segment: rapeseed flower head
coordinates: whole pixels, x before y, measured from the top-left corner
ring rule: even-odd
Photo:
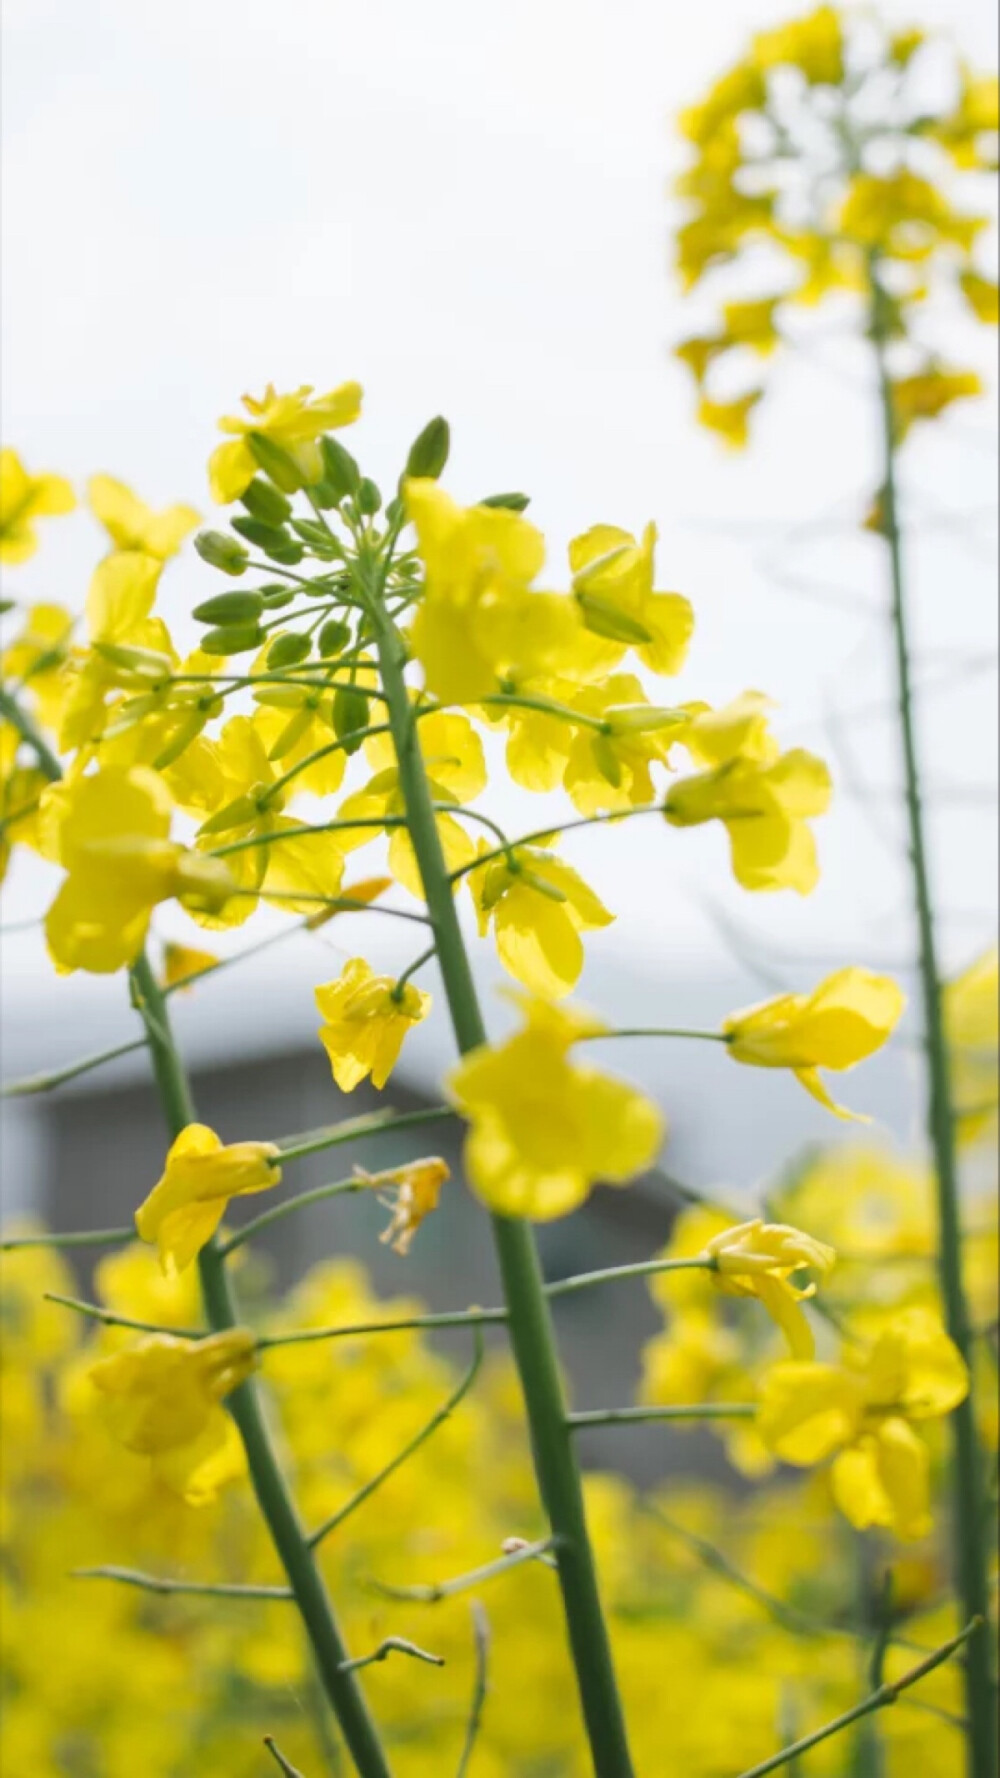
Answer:
[[[184,540],[200,523],[200,516],[192,507],[176,504],[160,512],[154,511],[123,483],[106,474],[97,474],[89,480],[87,494],[91,510],[110,538],[117,551],[137,551],[163,562],[178,552]]]
[[[15,564],[29,559],[38,547],[34,520],[43,517],[63,515],[75,510],[76,497],[70,483],[63,477],[49,473],[33,474],[27,470],[16,451],[8,446],[0,449],[0,563]]]
[[[819,866],[809,819],[827,812],[832,791],[829,773],[823,761],[804,750],[794,749],[773,760],[732,759],[712,770],[686,777],[669,788],[663,809],[669,823],[683,828],[718,819],[727,827],[734,875],[743,888],[761,892],[793,887],[800,894],[809,894],[818,882]]]
[[[340,832],[336,837],[345,851],[367,844],[376,835],[378,822],[387,821],[389,867],[397,881],[418,899],[423,897],[422,879],[405,822],[406,805],[394,746],[390,736],[379,735],[364,742],[365,754],[376,771],[361,790],[347,797],[338,810],[338,820],[368,824]],[[458,712],[433,711],[418,721],[417,734],[435,804],[459,804],[475,799],[486,785],[486,766],[481,738],[467,716]],[[455,816],[441,811],[435,818],[448,870],[453,873],[471,864],[475,857],[475,844]]]
[[[584,959],[580,932],[609,925],[614,918],[573,868],[545,850],[526,846],[513,848],[467,874],[476,909],[480,936],[485,936],[492,921],[499,957],[507,971],[532,992],[555,999],[569,993],[579,979]],[[480,850],[489,850],[483,841]]]
[[[969,1144],[995,1132],[1000,1101],[1000,1078],[998,1074],[998,1043],[1000,1039],[1000,951],[993,945],[943,988],[943,1012],[949,1048],[953,1099],[960,1140]]]
[[[931,1527],[929,1478],[930,1452],[914,1426],[949,1413],[966,1397],[970,1381],[962,1357],[932,1312],[915,1307],[900,1313],[886,1326],[865,1358],[849,1356],[843,1365],[791,1362],[777,1365],[767,1374],[761,1391],[758,1427],[767,1446],[786,1462],[808,1467],[834,1456],[831,1478],[836,1502],[855,1528],[886,1527],[905,1540],[923,1537]]]
[[[715,1262],[714,1283],[724,1294],[757,1297],[783,1331],[795,1360],[812,1359],[815,1349],[811,1327],[800,1305],[816,1293],[815,1277],[825,1278],[837,1259],[834,1250],[796,1228],[755,1219],[726,1229],[709,1239],[704,1252]],[[815,1275],[807,1284],[796,1283],[796,1275],[807,1271]]]
[[[68,873],[46,916],[45,930],[49,951],[58,967],[107,974],[135,961],[143,945],[154,905],[176,896],[188,910],[220,910],[233,890],[234,881],[222,861],[205,858],[169,839],[172,805],[160,777],[142,766],[125,770],[115,768],[55,785],[46,793],[44,819],[53,823],[56,857]]]
[[[220,430],[233,437],[214,451],[209,463],[209,480],[212,497],[218,504],[227,504],[241,497],[257,472],[257,462],[246,436],[250,433],[260,433],[280,447],[293,459],[307,485],[321,480],[322,464],[317,441],[324,433],[353,423],[360,416],[362,393],[359,383],[347,382],[313,399],[313,387],[305,384],[289,394],[278,394],[270,383],[259,400],[246,394],[242,399],[247,416],[224,416],[219,423]]]
[[[404,1040],[414,1026],[428,1015],[432,997],[409,982],[400,987],[392,977],[376,975],[367,961],[359,958],[349,961],[338,980],[316,988],[315,1001],[323,1021],[318,1034],[331,1062],[334,1078],[341,1091],[350,1092],[368,1075],[377,1089],[383,1088],[399,1056]]]
[[[157,1478],[195,1505],[211,1500],[224,1483],[243,1474],[242,1448],[229,1418],[219,1404],[250,1375],[255,1365],[255,1341],[250,1331],[236,1328],[194,1342],[171,1335],[154,1335],[95,1362],[88,1375],[100,1395],[103,1418],[117,1441],[134,1453],[149,1457]]]
[[[254,1194],[274,1187],[281,1181],[280,1150],[271,1142],[243,1142],[224,1146],[216,1133],[206,1126],[194,1122],[181,1131],[168,1152],[162,1176],[135,1214],[136,1229],[141,1239],[157,1246],[162,1268],[167,1275],[183,1271],[214,1234],[232,1197]]]
[[[833,1101],[818,1074],[820,1068],[843,1072],[877,1052],[893,1033],[905,1009],[905,996],[895,981],[857,967],[848,967],[826,978],[811,994],[778,996],[727,1018],[723,1026],[733,1060],[755,1066],[791,1069],[804,1089],[838,1117],[853,1117]]]
[[[514,995],[525,1017],[524,1028],[499,1046],[484,1045],[468,1053],[447,1078],[450,1096],[469,1125],[464,1159],[472,1188],[494,1212],[545,1221],[565,1214],[583,1202],[596,1182],[623,1186],[652,1163],[662,1141],[665,1126],[658,1108],[636,1089],[593,1068],[574,1065],[567,1053],[578,1040],[599,1035],[603,1026],[590,1015],[526,995]]]
[[[569,550],[573,592],[587,629],[620,645],[614,652],[619,660],[627,647],[635,647],[641,661],[653,672],[663,675],[677,674],[684,664],[694,627],[694,614],[689,601],[681,594],[654,592],[655,525],[649,524],[638,542],[627,530],[599,524],[571,542]]]

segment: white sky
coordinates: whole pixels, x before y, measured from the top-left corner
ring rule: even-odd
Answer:
[[[572,854],[621,915],[604,951],[624,947],[647,980],[725,968],[725,950],[703,907],[706,894],[785,950],[832,960],[894,961],[905,954],[904,889],[891,802],[853,802],[824,724],[834,704],[855,765],[884,790],[895,782],[890,728],[855,718],[887,695],[878,544],[851,534],[876,476],[862,388],[839,356],[781,363],[750,455],[731,459],[693,425],[691,389],[669,346],[699,321],[670,272],[668,182],[683,160],[669,120],[738,54],[745,35],[796,10],[755,0],[716,0],[697,8],[656,0],[422,0],[282,0],[8,0],[5,6],[3,432],[32,466],[120,474],[155,503],[183,497],[208,510],[203,473],[217,419],[247,387],[362,379],[367,416],[350,441],[390,486],[409,440],[432,412],[445,411],[455,434],[449,484],[461,498],[522,486],[550,539],[552,584],[562,581],[565,540],[594,521],[660,524],[660,584],[684,589],[697,606],[697,639],[676,695],[720,701],[751,685],[779,698],[781,735],[833,756],[841,797],[821,829],[824,883],[812,899],[744,897],[731,885],[722,833],[668,834],[650,820],[575,841]],[[991,784],[994,635],[991,407],[970,405],[912,447],[907,476],[915,515],[938,522],[912,545],[919,637],[929,675],[954,670],[956,651],[984,669],[928,704],[925,749],[933,785]],[[934,837],[949,960],[961,962],[989,937],[996,870],[993,812],[950,800],[936,809]],[[11,1071],[22,1032],[120,1002],[120,984],[56,983],[35,939],[24,937],[6,955]],[[17,575],[17,593],[79,605],[101,542],[85,514],[49,525],[44,550]],[[899,22],[945,22],[971,58],[996,66],[995,16],[987,0],[884,6]],[[172,620],[217,585],[194,557],[169,571],[163,606]],[[951,351],[993,370],[986,342],[957,322]],[[15,873],[7,918],[29,913],[38,878]],[[536,825],[540,805],[499,799],[513,829]],[[839,605],[810,598],[803,577],[831,586]],[[807,529],[840,510],[845,534]],[[808,530],[795,552],[781,554],[789,525]]]

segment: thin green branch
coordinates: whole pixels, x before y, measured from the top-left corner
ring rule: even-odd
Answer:
[[[341,1671],[345,1673],[356,1671],[372,1664],[384,1661],[391,1653],[400,1653],[438,1667],[446,1665],[444,1657],[425,1650],[409,1640],[394,1635],[384,1638],[375,1650],[368,1654],[350,1659],[341,1664]]]
[[[5,1084],[0,1091],[0,1097],[7,1098],[30,1096],[47,1092],[103,1065],[126,1055],[146,1048],[146,1037],[142,1037],[128,1040],[102,1051],[92,1053],[56,1070],[22,1078]]]
[[[498,1308],[483,1309],[472,1308],[462,1311],[419,1314],[395,1320],[375,1320],[352,1324],[302,1329],[288,1333],[261,1337],[257,1343],[259,1350],[337,1339],[416,1330],[428,1330],[504,1323],[508,1318],[506,1309]]]
[[[0,1251],[12,1251],[23,1248],[38,1248],[69,1249],[121,1244],[133,1240],[136,1233],[134,1225],[110,1229],[47,1234],[42,1233],[0,1238]]]
[[[948,1660],[966,1643],[972,1641],[983,1628],[983,1620],[977,1618],[959,1633],[895,1681],[881,1686],[858,1704],[810,1734],[801,1738],[767,1759],[741,1773],[738,1778],[761,1778],[788,1765],[818,1745],[872,1713],[895,1703],[902,1694]]]
[[[100,1305],[57,1292],[42,1292],[42,1298],[106,1326],[118,1326],[137,1332],[156,1335],[169,1335],[175,1338],[197,1341],[206,1337],[206,1330],[173,1327],[121,1315]]]
[[[402,999],[402,993],[407,983],[424,965],[432,960],[436,954],[436,943],[432,943],[413,960],[401,973],[396,980],[393,992],[395,998]]]
[[[612,1028],[585,1034],[579,1041],[593,1041],[616,1038],[644,1038],[648,1037],[669,1038],[706,1041],[729,1045],[733,1039],[728,1033],[690,1028]]]
[[[387,1108],[311,1132],[278,1141],[279,1154],[276,1160],[279,1165],[366,1137],[440,1121],[453,1117],[454,1113],[447,1107],[431,1107],[398,1114]]]
[[[62,769],[57,757],[33,720],[6,688],[0,687],[0,715],[12,725],[24,742],[32,748],[42,771],[51,783],[62,777]]]
[[[308,1541],[313,1549],[331,1532],[335,1530],[358,1508],[430,1438],[440,1425],[452,1415],[471,1388],[481,1367],[484,1349],[481,1328],[478,1324],[474,1329],[475,1349],[472,1361],[455,1389],[424,1425],[380,1471],[353,1494],[347,1502],[318,1526],[309,1536]]]
[[[221,1258],[227,1258],[237,1249],[286,1216],[316,1203],[340,1196],[355,1194],[368,1188],[369,1180],[364,1176],[353,1174],[346,1178],[311,1189],[273,1207],[254,1218],[228,1238],[220,1241],[218,1250]]]
[[[467,1778],[480,1729],[488,1690],[488,1673],[490,1646],[490,1627],[486,1611],[478,1600],[471,1601],[475,1666],[472,1695],[463,1746],[455,1778]]]
[[[305,1778],[300,1770],[292,1765],[281,1752],[272,1736],[268,1735],[263,1737],[263,1744],[271,1755],[284,1778]]]
[[[601,1410],[588,1410],[569,1413],[566,1418],[568,1425],[574,1430],[604,1425],[635,1424],[646,1422],[663,1422],[755,1418],[757,1407],[750,1403],[710,1403],[654,1405]]]
[[[563,823],[551,823],[545,827],[534,830],[482,855],[449,873],[448,881],[455,883],[471,871],[489,863],[494,859],[520,847],[542,843],[556,836],[590,826],[612,824],[638,816],[663,813],[662,805],[658,803],[641,807],[577,818]]]
[[[544,1560],[556,1546],[556,1539],[548,1538],[523,1544],[494,1561],[443,1582],[411,1586],[398,1586],[371,1580],[368,1584],[377,1592],[390,1598],[418,1603],[433,1604],[467,1591],[471,1588],[499,1577],[528,1562],[540,1561],[547,1566],[554,1565]]]
[[[184,1595],[247,1600],[290,1601],[295,1597],[290,1588],[281,1586],[200,1582],[151,1575],[144,1572],[113,1564],[71,1570],[72,1578],[108,1580],[160,1595]]]
[[[545,1285],[546,1295],[550,1298],[559,1298],[595,1286],[658,1274],[694,1270],[717,1271],[719,1262],[708,1256],[685,1258],[663,1258],[629,1264],[571,1276]]]

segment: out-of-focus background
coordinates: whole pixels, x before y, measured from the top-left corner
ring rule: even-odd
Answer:
[[[858,529],[877,479],[864,364],[837,324],[777,370],[750,455],[730,457],[694,425],[692,391],[669,348],[700,321],[671,271],[672,181],[686,154],[671,122],[758,31],[795,9],[758,0],[723,0],[685,11],[653,0],[509,0],[503,8],[397,0],[212,1],[6,0],[3,81],[3,434],[31,467],[118,474],[155,505],[182,498],[211,516],[204,471],[218,416],[264,384],[364,382],[367,410],[350,443],[376,478],[392,483],[411,437],[434,412],[450,417],[455,445],[447,482],[459,498],[524,487],[550,543],[551,584],[564,585],[566,541],[595,521],[660,527],[659,582],[693,598],[699,628],[677,696],[723,701],[750,686],[774,695],[781,739],[825,753],[836,772],[836,810],[820,827],[824,879],[814,897],[747,897],[733,886],[721,832],[670,833],[654,820],[574,836],[565,849],[619,917],[592,940],[580,994],[615,1023],[713,1024],[733,1008],[851,961],[908,974],[912,947],[878,540]],[[907,447],[907,482],[924,738],[946,962],[958,969],[989,942],[995,927],[995,446],[992,402],[966,403]],[[340,1100],[316,1040],[312,988],[358,951],[390,970],[411,956],[393,922],[344,918],[205,983],[177,1007],[202,1113],[226,1138],[286,1135],[367,1107],[375,1095]],[[48,1095],[7,1102],[3,1123],[3,1211],[41,1213],[59,1228],[122,1220],[156,1178],[163,1143],[140,1055]],[[665,1162],[675,1176],[747,1204],[799,1148],[839,1132],[787,1077],[737,1069],[713,1046],[619,1044],[613,1060],[662,1100],[673,1127]],[[56,978],[31,919],[50,890],[45,866],[20,858],[7,891],[1,954],[3,1066],[8,1079],[56,1066],[135,1034],[121,979]],[[377,1245],[378,1208],[352,1200],[285,1223],[273,1263],[284,1282],[324,1249],[364,1253],[381,1288],[416,1288],[438,1307],[488,1298],[494,1286],[477,1211],[456,1192],[405,1263]],[[543,1231],[551,1273],[649,1254],[666,1234],[676,1198],[654,1177],[627,1194],[598,1193],[586,1212]],[[580,1405],[626,1398],[650,1312],[637,1292],[613,1314],[591,1299],[562,1312]],[[48,528],[39,556],[17,572],[17,595],[79,606],[103,544],[84,509]],[[849,1098],[902,1146],[919,1142],[919,1096],[906,1035],[850,1085]],[[889,20],[945,27],[973,61],[996,66],[995,16],[983,0],[884,0]],[[450,1043],[442,1016],[413,1037],[385,1098],[398,1107],[436,1098]],[[182,647],[195,639],[187,614],[212,581],[190,549],[165,575],[160,605]],[[948,318],[947,353],[995,381],[989,340],[960,317]],[[491,807],[514,833],[537,825],[540,805],[500,786]],[[474,952],[497,1029],[508,1019],[488,943]],[[157,919],[163,936],[197,937],[177,911]],[[296,1175],[303,1186],[335,1176],[325,1156]],[[388,1164],[386,1146],[342,1157]]]

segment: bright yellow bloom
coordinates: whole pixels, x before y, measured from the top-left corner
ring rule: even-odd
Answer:
[[[729,448],[736,450],[744,449],[749,440],[749,424],[752,413],[762,397],[763,390],[757,389],[731,401],[717,401],[703,395],[698,407],[698,420],[703,426],[719,435]]]
[[[982,393],[982,382],[976,373],[935,368],[904,379],[897,379],[892,386],[892,402],[896,429],[899,439],[904,438],[916,421],[937,418],[944,410],[956,401],[977,396]]]
[[[74,619],[63,607],[42,602],[29,607],[24,626],[2,654],[3,677],[13,686],[15,681],[37,712],[43,728],[50,732],[57,730],[65,694],[65,675],[60,671],[67,657]]]
[[[804,1286],[795,1282],[795,1274],[808,1271],[825,1278],[837,1259],[833,1249],[790,1225],[768,1223],[759,1217],[729,1228],[711,1237],[704,1250],[717,1264],[712,1280],[725,1294],[757,1297],[784,1332],[795,1360],[812,1359],[815,1350],[812,1329],[799,1304],[816,1293],[815,1279]]]
[[[745,889],[762,891],[790,888],[808,895],[818,882],[819,870],[814,839],[806,821],[827,811],[832,791],[828,770],[822,761],[804,750],[794,749],[769,763],[737,758],[714,770],[683,779],[669,789],[663,810],[670,824],[684,828],[716,819],[723,821],[729,835],[734,876]]]
[[[690,720],[679,738],[695,764],[701,767],[715,768],[739,757],[765,766],[774,763],[779,755],[779,746],[769,727],[768,713],[774,702],[761,692],[748,690],[718,709],[699,704],[688,706]]]
[[[471,1186],[493,1211],[545,1221],[566,1214],[583,1202],[596,1182],[624,1185],[651,1164],[663,1140],[664,1123],[658,1108],[634,1088],[593,1068],[575,1066],[567,1053],[578,1040],[599,1034],[603,1027],[591,1015],[558,1007],[540,999],[516,995],[526,1019],[525,1027],[500,1046],[485,1045],[466,1055],[448,1077],[449,1094],[470,1126],[465,1145],[465,1162]]]
[[[360,416],[362,393],[359,383],[347,382],[313,400],[313,387],[305,384],[289,394],[279,395],[270,383],[260,400],[245,394],[241,399],[249,417],[227,416],[219,421],[220,430],[235,437],[215,449],[209,463],[209,479],[212,498],[221,506],[238,499],[253,479],[258,465],[245,435],[260,432],[294,459],[306,484],[321,480],[322,466],[317,440],[325,433],[352,423]]]
[[[955,211],[941,191],[934,184],[904,168],[886,177],[862,173],[851,179],[839,214],[839,232],[865,249],[878,249],[906,262],[928,259],[942,243],[954,245],[969,253],[988,219]]]
[[[223,862],[204,858],[169,839],[171,803],[161,779],[144,767],[127,770],[114,768],[52,787],[46,796],[47,816],[55,824],[57,857],[68,874],[46,916],[45,929],[49,950],[58,967],[108,973],[134,962],[143,945],[154,905],[175,896],[192,911],[221,909],[235,885]]]
[[[998,1042],[1000,1038],[1000,951],[993,945],[962,973],[944,986],[943,1009],[950,1056],[953,1097],[960,1139],[971,1143],[995,1131],[1000,1093],[998,1074]]]
[[[450,1167],[441,1157],[428,1157],[374,1174],[355,1168],[356,1175],[366,1185],[380,1190],[388,1188],[393,1195],[378,1200],[393,1212],[391,1220],[380,1236],[380,1240],[402,1256],[407,1256],[417,1231],[424,1220],[437,1209],[442,1188],[450,1176]]]
[[[232,1197],[252,1194],[275,1187],[280,1181],[279,1149],[270,1142],[247,1142],[225,1145],[211,1128],[193,1122],[178,1135],[167,1155],[163,1174],[135,1215],[136,1229],[141,1239],[157,1246],[163,1271],[168,1274],[184,1271],[215,1232]]]
[[[987,325],[996,326],[1000,320],[1000,287],[995,281],[985,277],[970,269],[960,273],[959,283],[963,293],[976,318]]]
[[[86,745],[98,738],[106,722],[105,700],[109,691],[118,686],[145,691],[172,671],[176,659],[165,623],[151,614],[164,564],[158,558],[139,551],[116,551],[104,558],[92,575],[85,607],[90,648],[72,652],[67,669],[67,684],[61,716],[59,739],[62,749]]]
[[[33,521],[40,517],[63,515],[75,509],[76,498],[70,483],[60,476],[48,473],[34,475],[27,471],[17,453],[10,447],[0,448],[0,562],[15,564],[29,559],[38,547]]]
[[[498,676],[512,669],[541,673],[558,665],[580,621],[569,598],[529,590],[545,559],[544,536],[520,514],[508,509],[475,506],[462,509],[435,481],[421,478],[407,480],[405,492],[408,515],[416,530],[418,551],[425,568],[425,591],[414,620],[411,636],[413,650],[424,669],[426,690],[446,703],[468,703],[497,690]]]
[[[392,977],[376,975],[364,959],[349,960],[338,980],[315,989],[315,1002],[324,1022],[318,1033],[329,1057],[336,1083],[344,1093],[351,1091],[369,1074],[375,1087],[382,1089],[397,1061],[403,1044],[411,1029],[428,1015],[432,997],[409,982],[400,987]]]
[[[763,356],[769,356],[776,348],[781,338],[775,324],[775,315],[780,299],[775,296],[756,300],[726,303],[723,310],[725,346],[744,346]]]
[[[88,499],[92,512],[105,529],[116,550],[139,551],[163,562],[176,554],[184,540],[200,522],[200,515],[190,507],[178,503],[157,514],[123,483],[108,475],[98,473],[88,482]]]
[[[569,698],[569,705],[590,721],[575,730],[567,719],[570,737],[563,777],[564,788],[583,815],[645,806],[655,798],[652,767],[669,765],[671,749],[676,739],[684,739],[690,720],[686,709],[659,708],[649,704],[640,679],[629,673],[614,673],[599,683],[584,685]],[[594,718],[601,721],[603,729],[594,727]]]
[[[214,953],[172,941],[164,945],[163,965],[160,980],[165,987],[176,988],[213,969],[218,965],[219,957]]]
[[[614,918],[573,868],[549,852],[530,847],[517,847],[469,873],[468,879],[477,913],[480,935],[485,937],[492,919],[500,960],[511,975],[534,993],[558,999],[573,989],[583,968],[584,954],[579,932],[609,925]],[[480,851],[490,850],[484,841],[480,841]]]
[[[753,57],[758,66],[768,70],[783,65],[791,65],[800,69],[811,84],[839,86],[844,76],[843,37],[840,17],[834,6],[822,5],[811,15],[758,35],[754,40]]]
[[[818,1074],[819,1067],[843,1072],[877,1052],[893,1032],[905,1008],[905,995],[892,979],[850,966],[826,978],[810,995],[782,995],[729,1017],[723,1025],[733,1060],[755,1066],[791,1069],[806,1091],[841,1118],[853,1116],[833,1102]]]
[[[0,881],[5,874],[14,844],[23,844],[39,851],[41,840],[40,807],[48,782],[27,748],[22,750],[21,735],[9,724],[0,722]]]
[[[387,819],[389,865],[397,881],[418,899],[423,897],[422,881],[409,834],[403,822],[406,810],[393,741],[387,734],[365,741],[365,753],[376,773],[361,790],[345,798],[336,815],[339,821],[367,824],[339,831],[336,837],[345,852],[367,844],[378,834],[378,823]],[[455,805],[475,799],[486,785],[486,767],[481,738],[466,715],[436,710],[418,720],[417,733],[434,803]],[[454,815],[439,812],[436,823],[449,872],[461,870],[475,858],[475,844]]]
[[[627,646],[634,646],[642,663],[659,675],[677,674],[684,664],[694,626],[694,615],[689,601],[680,594],[654,592],[654,551],[657,531],[652,523],[645,528],[640,542],[621,528],[599,524],[572,541],[569,548],[573,592],[588,630],[622,645],[614,652],[619,659]]]
[[[739,64],[717,81],[702,104],[682,112],[679,125],[686,138],[699,147],[709,147],[729,122],[744,112],[760,108],[766,100],[766,84],[760,67],[746,61]]]
[[[855,1528],[887,1527],[903,1539],[921,1538],[931,1527],[928,1450],[913,1424],[948,1414],[968,1393],[968,1374],[960,1354],[932,1313],[915,1307],[900,1314],[883,1330],[867,1358],[836,1365],[796,1362],[780,1364],[765,1376],[757,1424],[767,1446],[786,1462],[809,1467],[834,1455],[832,1481],[836,1502]]]
[[[255,1342],[250,1331],[234,1328],[196,1342],[169,1335],[154,1335],[98,1361],[90,1368],[90,1379],[100,1394],[103,1416],[114,1437],[131,1452],[150,1457],[156,1476],[194,1505],[213,1499],[221,1485],[243,1473],[242,1451],[229,1418],[219,1404],[250,1375],[255,1365]]]

